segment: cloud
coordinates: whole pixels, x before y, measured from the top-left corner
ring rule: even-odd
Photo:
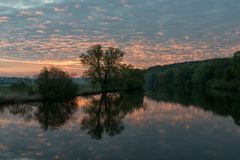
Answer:
[[[9,17],[4,16],[0,16],[0,24],[3,23],[7,22],[9,19]]]
[[[0,0],[0,31],[1,35],[0,48],[0,58],[24,61],[24,64],[29,61],[35,62],[42,61],[75,61],[77,57],[88,49],[91,45],[100,44],[107,46],[111,45],[120,48],[126,52],[125,62],[134,64],[135,66],[145,68],[153,65],[157,65],[210,58],[231,56],[240,46],[239,40],[240,30],[239,20],[240,9],[240,0],[208,0],[183,0],[179,1],[161,0],[154,0],[150,1],[142,0],[122,0],[117,1],[107,0],[103,1],[93,0]],[[69,68],[76,69],[74,64],[66,66]],[[3,63],[8,63],[14,65],[13,62],[5,62]]]
[[[62,2],[62,0],[0,0],[0,7],[6,7],[18,9],[26,9],[38,7],[46,4],[50,4]]]
[[[65,12],[65,8],[61,8],[55,7],[53,8],[54,12],[58,13],[62,13]]]
[[[122,18],[121,18],[117,16],[108,16],[104,17],[104,19],[112,21],[122,21]]]

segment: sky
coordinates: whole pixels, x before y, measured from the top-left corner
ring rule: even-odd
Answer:
[[[218,57],[230,57],[235,52],[240,49],[240,24],[239,20],[240,10],[240,0],[0,0],[0,76],[29,76],[37,74],[43,66],[58,66],[69,72],[75,76],[81,76],[86,67],[81,65],[79,59],[79,55],[85,53],[92,46],[98,44],[108,47],[110,46],[119,48],[125,52],[124,62],[139,68],[146,68],[151,66],[206,59]]]

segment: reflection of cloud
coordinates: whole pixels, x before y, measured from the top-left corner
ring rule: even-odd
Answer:
[[[19,12],[21,13],[17,16],[42,16],[44,14],[43,11],[39,10],[33,11],[23,10]]]
[[[4,16],[0,16],[0,24],[8,21],[9,19],[9,17]]]
[[[180,104],[174,103],[158,102],[145,97],[144,101],[147,105],[146,109],[142,110],[144,109],[137,110],[127,117],[126,121],[130,121],[130,123],[133,123],[137,125],[148,126],[153,123],[156,124],[166,123],[171,125],[180,124],[186,124],[186,129],[189,129],[191,125],[190,124],[194,123],[195,125],[198,123],[217,123],[214,125],[221,124],[222,124],[223,119],[213,115],[212,114],[200,109],[193,106],[189,106],[187,107]]]
[[[5,1],[0,1],[0,7],[8,7],[18,9],[25,9],[37,7],[41,6],[46,4],[57,3],[61,2],[63,0],[9,0]]]
[[[2,151],[6,151],[8,148],[8,146],[4,144],[0,144],[0,153]]]
[[[107,19],[105,20],[118,21],[122,21],[122,18],[115,16],[107,16],[103,18]]]
[[[90,101],[86,98],[81,97],[77,97],[75,103],[76,103],[78,108],[85,107],[90,105]]]
[[[53,8],[54,12],[58,13],[62,13],[66,11],[64,10],[66,9],[62,8],[55,7]]]

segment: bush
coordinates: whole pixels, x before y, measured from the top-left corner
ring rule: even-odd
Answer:
[[[143,71],[142,71],[138,69],[129,69],[125,74],[125,88],[128,89],[142,89],[144,85],[144,78]]]
[[[140,69],[136,69],[129,65],[125,65],[125,64],[118,68],[114,68],[116,69],[115,74],[112,79],[109,80],[108,85],[108,89],[111,90],[123,90],[127,89],[131,90],[138,89],[143,89],[144,83],[144,71]]]
[[[78,91],[78,86],[73,81],[70,77],[68,73],[58,68],[54,67],[52,67],[49,69],[45,67],[41,70],[41,71],[36,80],[37,87],[39,92],[43,98],[47,99],[66,98],[70,98],[76,96],[76,95]]]

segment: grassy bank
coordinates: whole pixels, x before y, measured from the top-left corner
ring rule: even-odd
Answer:
[[[10,89],[10,86],[1,86],[0,84],[0,88],[5,88],[2,90],[0,90],[0,105],[7,104],[26,103],[31,102],[46,101],[50,101],[40,97],[42,96],[37,93],[33,94],[30,94],[24,91],[20,92],[15,92]],[[73,97],[71,98],[74,98],[78,96],[85,96],[99,94],[103,93],[99,87],[91,87],[91,85],[89,84],[79,84],[79,90],[77,94]],[[114,92],[123,91],[121,90],[111,90],[107,91],[104,92]],[[65,98],[63,97],[64,98],[52,99],[54,101],[62,100]],[[135,90],[133,89],[124,89],[124,91],[129,90]]]
[[[34,93],[29,94],[27,91],[19,91],[17,92],[11,89],[11,85],[5,85],[7,84],[2,85],[1,83],[0,88],[0,104],[18,103],[31,102],[40,101],[44,99],[37,93],[36,92]],[[79,90],[76,96],[81,96],[95,94],[101,93],[100,89],[98,87],[94,88],[90,86],[90,85],[86,83],[87,84],[79,84]]]

